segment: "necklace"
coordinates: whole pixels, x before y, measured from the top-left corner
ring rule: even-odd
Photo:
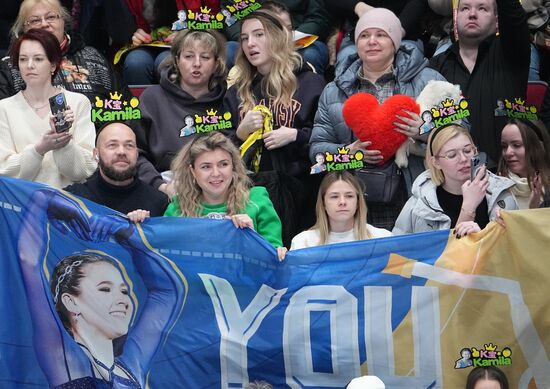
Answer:
[[[23,91],[22,94],[25,100],[30,107],[36,112],[45,107],[50,103],[48,102],[42,105],[38,106],[34,106],[32,105],[27,97]]]
[[[49,105],[49,101],[48,100],[45,104],[38,106],[33,106],[27,96],[26,97],[25,91],[22,91],[22,94],[25,100],[30,107],[36,112],[40,111],[39,110],[44,108]]]

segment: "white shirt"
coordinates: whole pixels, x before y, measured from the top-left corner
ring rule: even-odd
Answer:
[[[82,94],[63,90],[68,104],[74,112],[75,120],[70,130],[73,139],[64,147],[46,152],[44,156],[37,153],[35,149],[35,144],[40,141],[44,133],[50,131],[49,114],[43,118],[39,117],[26,101],[21,91],[13,96],[0,100],[0,175],[40,182],[58,188],[62,188],[75,182],[81,182],[93,174],[97,165],[93,157],[93,151],[95,140],[95,128],[91,120],[91,105],[88,99]]]
[[[319,230],[306,230],[295,236],[292,240],[290,250],[298,249],[317,246],[319,245]],[[356,241],[353,229],[343,232],[330,232],[327,244],[332,244]],[[388,237],[393,235],[390,231],[372,226],[372,225],[367,224],[367,228],[373,238],[377,238]]]

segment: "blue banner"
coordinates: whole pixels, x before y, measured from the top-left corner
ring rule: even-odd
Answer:
[[[111,210],[34,183],[4,178],[0,179],[1,250],[0,289],[0,387],[9,388],[63,387],[69,383],[86,383],[97,387],[136,388],[243,388],[253,380],[266,380],[278,388],[343,388],[353,378],[368,373],[379,376],[389,388],[462,388],[471,366],[487,364],[499,365],[508,375],[514,387],[550,387],[548,352],[550,340],[545,326],[549,303],[541,298],[541,286],[547,285],[550,273],[540,265],[540,253],[549,251],[550,236],[541,227],[550,214],[546,211],[506,215],[507,230],[493,224],[472,238],[458,240],[443,231],[290,251],[283,263],[278,262],[275,250],[254,231],[236,229],[231,222],[204,219],[154,218],[135,226]],[[457,363],[466,347],[470,352],[469,364]],[[521,230],[530,238],[525,242],[510,233]],[[532,251],[516,252],[526,242]]]

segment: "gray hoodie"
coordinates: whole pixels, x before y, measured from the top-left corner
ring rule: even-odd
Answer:
[[[195,132],[191,131],[186,132],[187,118],[190,117],[194,127],[195,123],[194,119],[196,114],[200,116],[204,115],[211,110],[217,111],[221,114],[221,107],[226,89],[226,84],[220,85],[199,98],[195,98],[182,89],[178,83],[170,80],[170,75],[176,70],[172,67],[164,70],[161,74],[160,84],[148,87],[140,97],[141,120],[137,121],[131,121],[129,124],[135,132],[139,149],[138,168],[139,178],[156,189],[164,182],[160,173],[170,169],[171,162],[182,147],[196,136]]]

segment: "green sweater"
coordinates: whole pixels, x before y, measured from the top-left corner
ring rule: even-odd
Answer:
[[[273,206],[266,189],[263,187],[252,187],[249,193],[249,200],[245,207],[244,213],[250,216],[253,222],[255,230],[265,239],[274,246],[278,247],[282,246],[282,227],[281,222]],[[215,219],[220,219],[226,216],[227,207],[224,203],[215,205],[206,204],[202,204],[199,216]],[[163,216],[182,216],[176,196],[174,196]]]

